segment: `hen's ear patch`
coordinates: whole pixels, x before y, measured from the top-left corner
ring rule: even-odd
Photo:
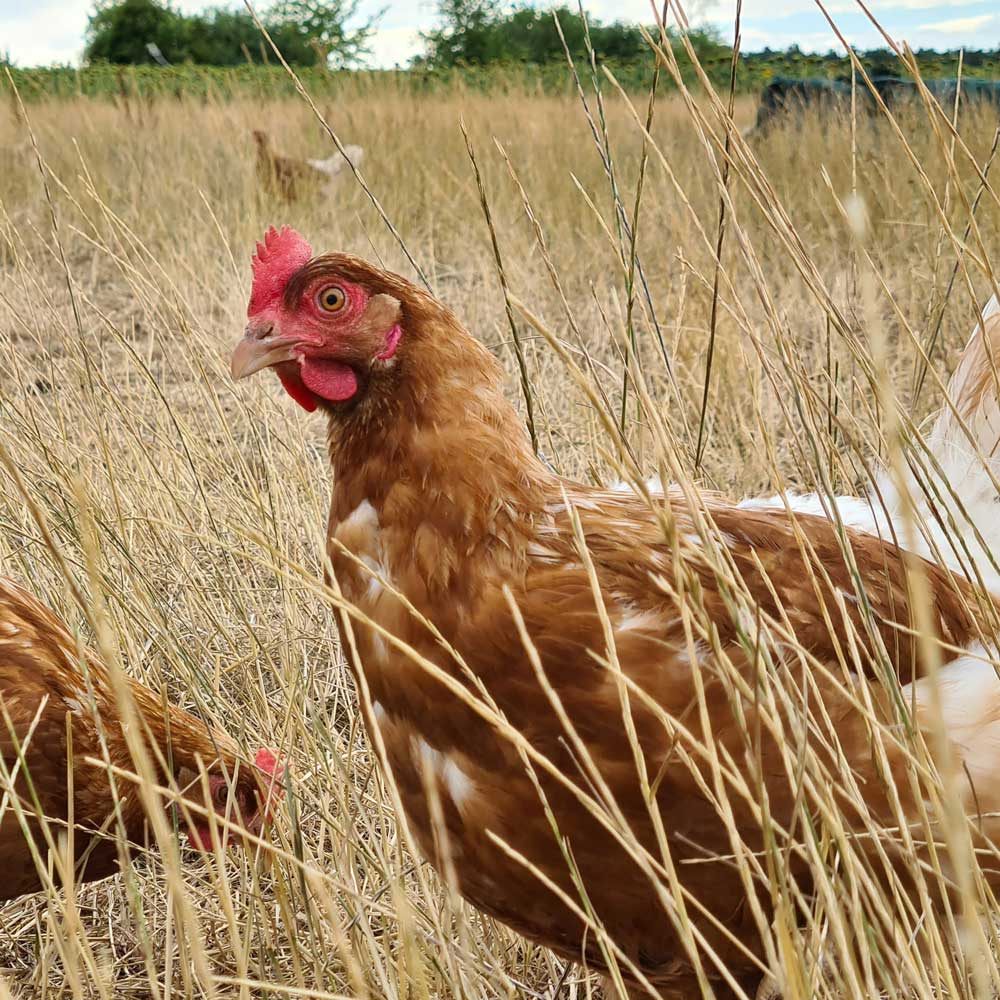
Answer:
[[[401,304],[399,300],[388,294],[380,293],[371,298],[364,312],[358,321],[358,328],[365,332],[384,333],[401,320]]]
[[[287,225],[278,230],[273,226],[268,229],[262,242],[258,242],[252,261],[253,282],[247,314],[251,318],[280,300],[289,279],[313,257],[311,245],[296,231]]]
[[[402,308],[399,300],[388,294],[380,293],[370,299],[364,312],[359,318],[356,325],[356,335],[381,344],[376,353],[376,357],[385,360],[394,354],[402,332],[400,326]]]

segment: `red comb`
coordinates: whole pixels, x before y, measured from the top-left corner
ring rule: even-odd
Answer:
[[[268,775],[275,776],[280,778],[284,769],[278,758],[274,752],[266,748],[262,748],[256,753],[254,761],[256,767]]]
[[[265,747],[257,751],[254,760],[255,766],[269,777],[271,781],[266,781],[266,799],[257,815],[265,821],[273,819],[276,804],[284,798],[285,790],[282,783],[286,772],[285,766],[273,751]]]
[[[268,230],[262,242],[258,242],[252,262],[253,282],[247,316],[254,316],[279,300],[290,277],[312,258],[313,253],[310,245],[300,234],[290,227],[284,225],[279,231],[272,226]]]

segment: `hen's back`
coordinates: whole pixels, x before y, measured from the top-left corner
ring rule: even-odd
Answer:
[[[102,878],[117,869],[118,852],[114,839],[90,837],[80,826],[97,830],[104,826],[113,827],[114,805],[107,777],[97,768],[84,765],[85,758],[103,756],[94,706],[102,719],[110,716],[105,672],[92,655],[87,653],[53,612],[12,581],[0,578],[0,780],[7,798],[6,808],[0,815],[0,864],[5,874],[0,887],[0,898],[10,898],[43,888],[37,865],[46,866],[46,854],[54,845],[65,851],[66,838],[73,836],[73,854],[78,860],[87,859],[82,871],[88,879]],[[124,819],[132,821],[136,810],[125,807]],[[79,827],[70,834],[70,821]]]

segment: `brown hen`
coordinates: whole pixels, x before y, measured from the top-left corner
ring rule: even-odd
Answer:
[[[611,956],[633,987],[645,978],[665,997],[728,996],[754,987],[765,969],[762,926],[781,887],[769,884],[762,861],[768,833],[788,852],[788,869],[808,894],[810,869],[796,839],[802,785],[795,754],[807,753],[824,772],[847,825],[919,823],[925,808],[903,734],[908,704],[930,744],[928,649],[941,661],[944,724],[958,768],[962,807],[983,817],[983,835],[994,832],[990,814],[1000,803],[1000,685],[979,641],[995,632],[996,606],[962,577],[878,537],[880,517],[865,532],[785,503],[738,505],[676,489],[656,497],[599,489],[553,475],[535,456],[518,415],[504,397],[500,366],[444,306],[404,279],[343,253],[315,257],[303,238],[286,228],[257,245],[247,330],[232,358],[234,378],[272,366],[294,400],[327,416],[333,480],[328,553],[344,648],[359,685],[368,730],[384,752],[420,846],[476,906],[563,955],[605,968]],[[891,868],[907,848],[888,834],[869,848]],[[926,617],[919,617],[912,584],[919,577],[929,594]],[[761,875],[748,887],[733,851]]]
[[[111,677],[96,655],[84,649],[53,612],[12,581],[0,577],[0,780],[5,798],[0,814],[0,900],[46,889],[50,850],[56,849],[55,882],[61,882],[59,862],[66,860],[66,839],[72,836],[75,882],[102,879],[118,870],[123,845],[145,842],[148,817],[139,790],[120,771],[137,772],[126,738]],[[258,751],[255,766],[243,760],[232,739],[181,709],[164,703],[159,695],[131,678],[126,684],[141,726],[158,785],[176,784],[191,806],[189,836],[200,849],[212,850],[210,821],[205,810],[219,814],[219,837],[227,840],[227,823],[259,833],[269,797],[275,797],[282,770],[269,750]],[[113,780],[105,763],[120,770]]]

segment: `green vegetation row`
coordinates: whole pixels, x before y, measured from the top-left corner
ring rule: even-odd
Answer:
[[[278,99],[295,95],[295,84],[281,65],[246,64],[234,68],[190,65],[163,67],[153,65],[123,66],[101,64],[80,68],[9,69],[15,85],[25,101],[83,96],[110,99],[151,98]],[[296,71],[308,91],[316,97],[333,97],[346,88],[353,93],[386,89],[410,93],[462,90],[505,93],[559,93],[572,91],[574,80],[565,62],[546,63],[493,63],[478,66],[424,67],[390,70],[328,70],[318,67],[296,67]],[[850,78],[850,63],[846,58],[794,51],[753,53],[740,57],[736,85],[741,92],[756,92],[775,76],[836,78]],[[628,91],[645,90],[652,81],[653,60],[648,58],[626,62],[604,62]],[[728,88],[732,52],[727,47],[703,45],[699,57],[716,87]],[[969,78],[1000,79],[1000,52],[966,53],[961,73]],[[919,53],[918,61],[923,77],[956,77],[959,69],[958,53]],[[878,51],[863,54],[866,67],[876,75],[901,75],[901,66],[891,53]],[[687,80],[694,83],[695,75],[682,52],[679,58]],[[590,76],[589,66],[583,62],[577,67],[585,86]],[[661,75],[661,85],[668,89],[673,83]]]
[[[239,68],[190,65],[167,67],[100,64],[79,69],[67,67],[9,70],[23,101],[57,98],[89,97],[115,99],[133,98],[280,99],[296,95],[295,82],[280,65],[245,65]],[[565,63],[539,66],[526,65],[380,70],[327,70],[316,67],[295,67],[296,74],[310,94],[318,98],[333,97],[346,89],[351,93],[392,90],[410,93],[449,92],[462,88],[485,92],[529,92],[552,93],[570,89],[572,82]],[[645,66],[632,64],[612,69],[631,88],[642,86],[650,75]]]

